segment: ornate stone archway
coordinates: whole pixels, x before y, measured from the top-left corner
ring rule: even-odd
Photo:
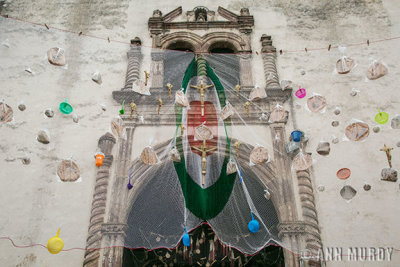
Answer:
[[[148,116],[145,122],[141,122],[137,116],[121,115],[127,130],[127,139],[116,140],[111,134],[104,134],[99,140],[99,149],[105,154],[104,165],[97,170],[87,242],[87,248],[102,247],[113,247],[100,250],[88,250],[85,255],[84,266],[122,266],[123,249],[119,246],[124,244],[126,216],[136,192],[125,190],[129,167],[132,163],[132,151],[134,132],[137,127],[157,125],[174,125],[175,121],[168,116],[158,115],[154,109],[154,100],[138,95],[130,90],[131,82],[139,78],[142,56],[139,38],[134,38],[128,55],[128,67],[125,84],[121,90],[112,92],[114,99],[120,103],[124,100],[128,103],[133,100],[141,103],[141,107]],[[199,52],[209,52],[210,47],[218,43],[227,43],[234,48],[240,59],[240,82],[243,94],[248,94],[254,85],[252,74],[251,35],[254,21],[247,9],[242,9],[239,16],[221,7],[217,11],[227,21],[215,21],[213,11],[207,11],[207,21],[196,21],[191,11],[187,12],[188,22],[173,22],[174,19],[182,13],[182,8],[178,8],[163,16],[157,9],[148,23],[153,45],[157,49],[152,52],[151,73],[152,79],[151,92],[167,100],[167,91],[164,87],[163,67],[164,61],[163,48],[167,48],[176,42],[184,42],[190,45],[193,50]],[[268,167],[263,165],[253,168],[254,175],[265,180],[275,193],[271,196],[280,221],[279,234],[283,241],[300,251],[310,251],[315,253],[322,246],[311,178],[309,170],[291,173],[291,159],[286,150],[286,128],[289,112],[280,120],[271,123],[259,120],[260,113],[255,109],[251,109],[246,122],[249,125],[259,125],[270,129],[274,151],[274,163]],[[284,90],[280,88],[278,74],[276,68],[276,51],[270,36],[264,35],[260,39],[262,47],[262,57],[268,98],[261,100],[259,104],[266,112],[268,116],[276,104],[283,105],[291,96],[292,88]],[[299,266],[299,257],[285,250],[285,266]],[[248,162],[248,152],[243,145],[240,161]],[[216,29],[211,32],[201,36],[192,31],[206,29]],[[133,162],[135,169],[139,170],[147,168],[137,160]],[[156,149],[162,150],[165,144],[159,144]],[[237,111],[245,113],[244,109],[238,106]],[[232,104],[239,100],[229,99]],[[294,194],[298,194],[298,203]],[[174,105],[168,102],[164,105]],[[310,263],[318,265],[315,261]]]

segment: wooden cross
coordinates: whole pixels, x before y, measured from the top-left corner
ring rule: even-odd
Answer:
[[[201,79],[199,86],[190,85],[191,88],[194,88],[199,90],[200,92],[201,109],[201,116],[204,116],[204,102],[205,90],[209,88],[215,86],[213,85],[207,85],[207,87],[204,83],[203,85],[203,81]]]
[[[387,147],[385,143],[384,146],[384,147],[380,149],[380,151],[384,151],[386,154],[388,162],[390,168],[392,168],[391,159],[391,152],[389,151],[393,150],[393,148]]]
[[[192,148],[202,153],[202,161],[201,159],[202,167],[202,183],[203,187],[205,183],[206,165],[207,161],[206,162],[207,153],[213,151],[217,149],[217,147],[212,147],[208,148],[206,144],[206,140],[203,140],[202,146],[198,147],[196,146],[192,146]]]

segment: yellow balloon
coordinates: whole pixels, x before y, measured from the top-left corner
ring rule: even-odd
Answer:
[[[50,253],[53,254],[57,254],[63,249],[64,245],[63,241],[59,236],[60,229],[58,229],[57,234],[55,237],[50,238],[47,244],[47,248]]]

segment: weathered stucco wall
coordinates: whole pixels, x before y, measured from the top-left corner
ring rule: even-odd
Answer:
[[[0,235],[10,237],[19,245],[34,243],[45,244],[60,226],[65,248],[85,248],[95,173],[93,154],[96,150],[98,138],[110,129],[110,119],[116,116],[120,107],[112,100],[111,92],[124,86],[127,63],[126,54],[130,45],[75,35],[0,17],[0,42],[8,41],[9,47],[0,44],[0,96],[14,109],[14,122],[0,127],[1,204]],[[325,185],[325,192],[316,191],[318,213],[324,246],[349,248],[354,246],[373,247],[387,246],[399,248],[399,204],[400,193],[398,183],[380,181],[381,168],[387,167],[386,155],[378,150],[385,144],[393,148],[393,167],[399,170],[400,160],[399,148],[395,146],[399,140],[399,130],[391,129],[390,123],[382,126],[379,133],[372,133],[373,119],[379,107],[392,116],[399,113],[399,94],[396,86],[399,81],[399,40],[348,47],[345,54],[356,59],[357,67],[346,75],[334,74],[335,63],[341,56],[337,49],[292,53],[283,53],[277,60],[280,79],[289,79],[307,89],[307,93],[318,93],[326,96],[328,107],[324,114],[311,113],[305,109],[306,100],[294,99],[292,119],[297,127],[305,132],[310,138],[307,150],[313,153],[313,178],[316,185]],[[270,34],[277,49],[294,50],[362,42],[400,35],[400,4],[395,1],[301,1],[229,1],[203,1],[202,5],[216,11],[219,5],[238,13],[241,7],[248,7],[255,20],[252,42],[253,51],[261,51],[261,34]],[[127,42],[138,35],[144,46],[151,47],[151,40],[147,27],[147,21],[154,9],[160,9],[164,14],[181,5],[184,13],[198,5],[198,1],[76,1],[47,3],[49,1],[0,1],[1,14],[103,37]],[[3,266],[81,266],[84,252],[77,250],[51,255],[41,247],[16,249],[6,240],[0,240],[0,261]],[[56,170],[58,162],[72,155],[81,170],[81,182],[64,183],[57,181]],[[345,127],[352,118],[362,120],[370,125],[371,135],[363,142],[343,141]],[[365,72],[372,59],[382,59],[389,67],[389,75],[374,81],[366,80]],[[57,67],[47,63],[46,50],[57,45],[65,49],[68,67]],[[254,83],[265,85],[261,56],[253,54]],[[334,135],[339,138],[339,144],[332,144],[329,156],[321,156],[314,152],[320,140],[332,141]],[[71,116],[62,115],[57,107],[67,97],[80,121],[74,124]],[[146,146],[152,129],[137,128],[135,134],[135,145]],[[345,183],[357,189],[357,195],[348,203],[338,193]],[[352,170],[352,176],[344,182],[336,178],[336,170],[346,166]],[[36,141],[37,131],[48,128],[51,142],[45,145]],[[150,49],[143,47],[142,71],[150,69]],[[100,86],[91,80],[91,74],[97,70],[101,72],[103,82]],[[400,254],[395,251],[391,263],[385,262],[381,266],[393,266],[400,261]],[[54,118],[47,118],[43,113],[49,107],[55,111]],[[24,166],[20,159],[27,153],[32,163]],[[327,263],[328,266],[355,266],[355,263]],[[28,108],[20,112],[17,107],[22,100]],[[370,191],[363,191],[364,182],[373,186]],[[354,97],[349,94],[353,87],[360,92]],[[334,115],[333,111],[337,105],[341,110],[340,115]],[[331,127],[332,120],[339,120],[339,127]],[[157,141],[163,141],[164,135],[155,134]],[[288,135],[294,127],[292,121],[288,125]],[[358,265],[377,266],[377,262]],[[24,71],[29,66],[35,74]],[[258,132],[269,139],[269,134]],[[134,155],[141,153],[134,148]]]

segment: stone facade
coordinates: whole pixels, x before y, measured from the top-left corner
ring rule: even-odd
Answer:
[[[258,119],[258,114],[257,110],[252,110],[251,115],[247,119],[247,123],[271,128],[271,136],[278,137],[273,140],[274,156],[274,161],[272,169],[264,165],[253,167],[250,172],[264,181],[274,193],[271,198],[277,210],[280,221],[279,235],[286,244],[290,244],[292,248],[306,249],[316,253],[322,246],[314,200],[313,187],[308,171],[296,174],[299,180],[299,188],[295,189],[290,171],[290,159],[286,153],[285,145],[287,116],[281,121],[270,123]],[[192,21],[190,15],[196,11],[188,12],[189,20],[185,22],[171,22],[182,13],[182,8],[178,8],[163,16],[159,10],[155,10],[148,23],[154,46],[163,49],[170,48],[175,42],[185,42],[189,48],[198,53],[209,52],[209,48],[215,43],[222,43],[229,47],[233,47],[235,52],[239,54],[240,64],[240,82],[243,86],[242,92],[248,93],[254,86],[250,70],[251,54],[250,35],[255,21],[247,9],[242,9],[239,16],[219,6],[218,13],[229,21],[222,22],[211,19],[204,21]],[[108,220],[102,220],[102,231],[93,230],[94,226],[90,224],[88,242],[102,234],[102,245],[106,247],[119,246],[123,245],[124,239],[124,227],[129,209],[134,197],[140,190],[140,185],[130,193],[125,189],[125,179],[132,157],[133,133],[136,127],[141,127],[137,116],[121,115],[127,127],[127,139],[117,141],[118,150],[115,154],[117,164],[114,175],[109,178],[111,193],[107,199],[107,208],[103,210],[104,214],[108,214]],[[278,75],[276,67],[276,50],[272,45],[271,36],[263,35],[261,39],[262,44],[263,64],[266,82],[266,90],[269,97],[257,103],[265,107],[272,107],[277,104],[282,105],[291,97],[292,88],[284,90],[280,88]],[[131,41],[131,47],[128,53],[128,67],[125,86],[119,91],[114,91],[113,96],[116,101],[121,102],[125,99],[138,101],[137,93],[129,91],[129,83],[140,78],[138,74],[140,65],[140,38]],[[100,252],[87,253],[84,266],[120,266],[122,262],[122,248],[106,248],[100,257]],[[163,87],[163,56],[161,50],[151,54],[151,68],[152,86],[151,91],[159,94],[167,92]],[[147,110],[146,117],[155,118],[147,121],[146,125],[165,125],[176,124],[167,116],[158,116],[147,98],[139,95],[141,105]],[[299,258],[295,255],[285,250],[285,260],[286,266],[299,266]],[[239,161],[244,164],[249,161],[249,143],[241,147]],[[298,211],[294,196],[295,190],[299,190],[302,210],[301,216]],[[196,30],[214,28],[219,30],[202,36],[196,34]],[[133,164],[136,170],[144,169],[145,165],[141,161],[136,159]],[[162,151],[170,142],[156,145],[156,150]],[[178,32],[163,34],[166,30],[178,29]],[[239,106],[239,99],[233,99],[231,104]],[[238,32],[229,32],[225,29],[234,29]],[[93,247],[93,241],[88,243],[88,247]],[[98,194],[95,190],[95,200]],[[211,15],[216,13],[208,11]]]
[[[214,48],[213,38],[217,37],[240,55],[240,82],[245,96],[256,83],[267,90],[269,100],[260,101],[268,122],[269,112],[280,102],[287,117],[273,123],[261,124],[255,108],[250,105],[250,116],[243,119],[270,144],[282,150],[294,129],[302,130],[310,138],[304,152],[312,153],[313,165],[311,169],[295,173],[291,168],[291,158],[269,150],[273,161],[277,160],[272,174],[285,176],[268,184],[288,191],[280,196],[271,196],[281,221],[281,237],[303,249],[314,250],[321,242],[325,248],[341,247],[345,253],[348,247],[395,247],[391,262],[350,262],[346,261],[328,262],[326,266],[396,266],[400,261],[398,242],[400,231],[397,227],[400,197],[398,183],[381,180],[381,170],[388,167],[386,155],[380,150],[384,144],[392,148],[392,167],[398,171],[400,166],[398,130],[390,122],[400,113],[397,105],[399,76],[398,63],[400,59],[398,35],[400,31],[400,7],[396,1],[340,0],[302,1],[280,0],[246,1],[238,0],[204,1],[205,8],[195,8],[199,3],[195,0],[153,1],[144,0],[98,1],[48,1],[0,1],[0,92],[6,103],[13,111],[11,122],[1,124],[0,146],[1,178],[1,208],[0,229],[4,236],[11,237],[16,245],[43,244],[60,229],[67,251],[52,256],[42,247],[17,249],[7,240],[0,241],[0,262],[5,266],[80,266],[94,258],[97,265],[120,259],[118,249],[96,253],[83,250],[91,242],[105,246],[109,244],[123,244],[124,219],[112,222],[108,212],[111,206],[120,206],[122,202],[112,203],[119,180],[127,178],[126,167],[136,163],[141,151],[153,137],[161,145],[174,135],[175,129],[167,120],[172,114],[156,114],[157,99],[146,102],[145,97],[135,99],[129,89],[130,81],[143,77],[144,70],[151,72],[150,87],[164,99],[167,95],[163,74],[165,55],[163,47],[175,48],[173,40],[186,37],[189,51],[206,51]],[[112,150],[106,160],[112,166],[96,168],[92,154],[101,149],[98,141],[110,128],[110,120],[118,115],[123,99],[136,101],[140,116],[122,116],[128,130],[129,141],[105,141]],[[362,142],[346,141],[344,133],[347,123],[353,119],[362,120],[370,126],[370,135]],[[75,182],[61,182],[57,175],[57,166],[72,155],[82,177]],[[337,61],[344,55],[337,49],[338,45],[346,47],[345,55],[353,58],[357,66],[347,74],[339,75],[334,71]],[[366,72],[373,59],[382,60],[388,67],[388,74],[376,80],[367,80]],[[325,113],[311,113],[306,107],[307,98],[314,93],[326,96],[327,105]],[[45,54],[52,47],[64,48],[67,65],[61,67],[50,65]],[[390,115],[389,123],[380,126],[373,120],[379,108]],[[352,200],[344,200],[339,192],[346,184],[358,192]],[[64,116],[57,108],[67,97],[74,110],[72,114]],[[51,139],[49,145],[37,142],[37,132],[47,128]],[[320,142],[330,142],[330,155],[321,155],[315,152]],[[293,80],[293,89],[282,91],[276,83],[282,80]],[[337,179],[336,172],[342,168],[352,169],[348,180]],[[242,140],[243,144],[256,145],[254,138],[242,134],[232,137]],[[299,86],[307,89],[307,96],[301,100],[292,94]],[[102,84],[94,83],[91,78],[96,70],[101,74]],[[272,172],[263,176],[260,170],[260,178],[270,179]],[[149,28],[149,18],[154,18],[156,23]],[[246,113],[243,107],[237,107],[241,115]],[[23,164],[26,156],[30,158],[30,164]],[[71,115],[78,116],[79,122],[75,123]],[[332,127],[332,121],[340,122],[337,127]],[[25,111],[17,108],[23,102]],[[209,45],[203,42],[209,37]],[[134,196],[122,196],[131,200]]]

